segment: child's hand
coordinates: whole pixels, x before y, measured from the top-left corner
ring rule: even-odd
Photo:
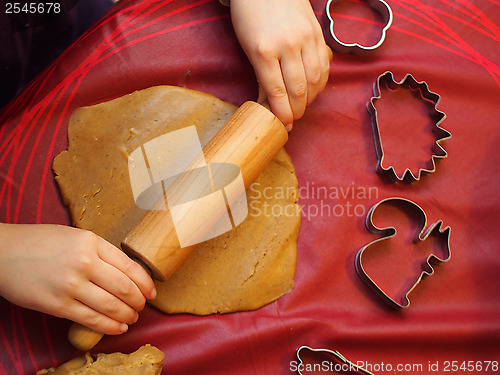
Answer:
[[[231,13],[235,32],[241,44],[254,68],[259,84],[259,101],[263,101],[267,97],[272,110],[290,131],[293,121],[302,116],[307,105],[313,101],[318,93],[325,87],[329,74],[329,59],[322,31],[318,21],[308,0],[231,0]]]
[[[22,225],[0,224],[0,294],[11,302],[21,306],[75,321],[105,334],[119,334],[125,332],[129,325],[137,321],[139,311],[143,309],[147,298],[153,299],[156,293],[152,279],[143,268],[129,258],[120,250],[91,232],[70,227],[54,225]]]

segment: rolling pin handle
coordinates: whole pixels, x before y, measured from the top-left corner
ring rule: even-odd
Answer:
[[[68,332],[68,339],[73,346],[78,349],[83,351],[87,351],[91,349],[100,341],[104,334],[93,330],[80,324],[75,322],[71,326]]]

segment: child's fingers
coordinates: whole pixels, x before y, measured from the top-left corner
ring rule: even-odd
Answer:
[[[292,126],[293,120],[293,114],[284,80],[282,74],[280,64],[278,59],[274,59],[270,61],[266,62],[253,63],[259,83],[266,94],[272,111],[283,123],[287,128]]]
[[[97,312],[117,321],[129,324],[133,324],[137,321],[138,317],[137,311],[121,300],[100,287],[90,282],[88,282],[74,292],[75,299]]]
[[[149,299],[154,299],[156,296],[156,290],[152,279],[148,273],[138,264],[131,259],[120,250],[101,238],[99,238],[98,249],[98,255],[102,260],[120,271],[133,281],[143,295]]]
[[[313,102],[319,92],[323,90],[326,85],[328,79],[329,65],[328,54],[325,46],[321,50],[316,43],[310,43],[303,47],[302,55],[307,83],[307,105]]]
[[[281,68],[288,95],[288,99],[293,113],[293,119],[299,119],[304,113],[306,107],[308,94],[308,86],[300,49],[286,54],[281,60]]]
[[[94,268],[89,278],[91,282],[125,303],[136,311],[141,311],[146,303],[146,299],[136,284],[126,275],[121,271],[112,265],[100,260],[98,264]]]
[[[96,331],[109,335],[116,335],[124,333],[129,329],[127,324],[113,319],[97,311],[78,301],[75,301],[65,309],[64,315],[54,314],[54,315],[69,319]]]

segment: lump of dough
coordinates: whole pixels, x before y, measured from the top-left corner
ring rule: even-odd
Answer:
[[[160,350],[153,346],[149,345],[144,345],[134,352],[130,354],[115,353],[109,354],[104,354],[100,353],[92,357],[88,352],[85,356],[75,358],[55,368],[46,369],[38,371],[35,375],[132,375],[160,375],[163,367],[164,355]]]
[[[203,147],[236,110],[235,106],[204,93],[172,86],[158,86],[143,90],[103,103],[78,109],[71,117],[68,129],[68,149],[54,158],[53,169],[65,203],[69,208],[75,226],[93,231],[118,247],[129,231],[146,212],[135,204],[128,173],[128,154],[157,136],[194,124]],[[296,263],[296,244],[300,223],[300,210],[298,204],[297,180],[292,162],[283,148],[247,191],[249,214],[243,223],[228,233],[200,244],[167,282],[156,282],[158,297],[150,303],[166,313],[189,313],[201,315],[256,309],[275,300],[292,290]]]

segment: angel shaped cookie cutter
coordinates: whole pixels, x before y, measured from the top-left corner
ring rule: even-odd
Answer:
[[[344,43],[337,37],[334,31],[334,20],[331,13],[331,9],[332,5],[341,1],[342,0],[328,0],[326,7],[326,13],[330,23],[329,28],[332,39],[331,48],[338,52],[345,53],[352,53],[356,55],[364,55],[369,53],[381,46],[385,39],[387,31],[390,27],[393,21],[393,12],[389,5],[384,0],[367,0],[369,5],[374,9],[381,14],[384,22],[384,25],[381,32],[381,36],[377,43],[367,46],[356,43]]]

